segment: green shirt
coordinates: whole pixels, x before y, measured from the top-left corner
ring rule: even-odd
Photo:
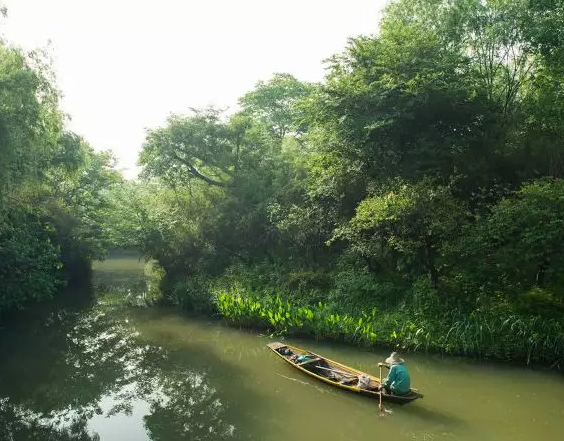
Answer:
[[[395,364],[391,366],[388,376],[381,381],[383,385],[390,388],[394,393],[402,395],[410,392],[410,377],[406,367],[402,364]]]

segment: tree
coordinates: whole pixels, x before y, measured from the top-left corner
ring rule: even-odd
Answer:
[[[10,189],[28,177],[37,177],[48,159],[57,141],[57,137],[63,121],[57,106],[57,93],[50,82],[48,67],[44,65],[38,53],[26,57],[18,49],[12,48],[0,42],[0,202]]]
[[[359,204],[355,217],[351,219],[348,225],[338,230],[335,239],[344,238],[351,242],[352,249],[368,259],[376,259],[380,264],[384,263],[391,251],[393,264],[407,269],[421,267],[428,275],[432,288],[437,289],[439,282],[439,265],[442,245],[447,241],[454,239],[461,230],[465,214],[464,206],[454,198],[447,187],[434,186],[424,181],[414,185],[398,184],[394,190],[364,200]]]
[[[115,185],[121,181],[122,177],[115,169],[115,160],[111,151],[96,152],[80,137],[73,133],[63,132],[52,160],[53,166],[47,170],[45,178],[47,185],[45,191],[38,194],[35,203],[45,203],[47,211],[46,215],[55,226],[55,242],[60,244],[62,259],[67,267],[103,258],[107,250],[111,245],[110,238],[101,226],[111,207],[108,192]]]
[[[504,199],[492,208],[492,213],[470,228],[453,254],[460,256],[466,269],[472,272],[471,277],[480,285],[488,287],[491,294],[495,292],[504,292],[510,298],[515,299],[518,294],[536,287],[553,289],[564,300],[564,294],[561,289],[562,277],[559,270],[564,263],[564,253],[561,246],[564,240],[564,181],[557,179],[546,179],[525,184],[515,195]]]
[[[22,308],[30,302],[52,297],[61,284],[58,273],[62,265],[59,259],[59,247],[51,240],[48,228],[42,220],[31,208],[12,206],[10,212],[0,217],[0,288],[0,314],[4,313],[9,310]]]
[[[257,121],[268,127],[269,131],[280,140],[289,134],[297,134],[303,131],[303,117],[300,107],[300,102],[307,99],[314,86],[308,83],[299,81],[290,74],[282,73],[277,73],[267,82],[259,81],[253,91],[247,93],[239,99],[239,103],[245,113],[250,115]]]
[[[287,75],[277,75],[269,83],[261,83],[241,100],[242,110],[228,117],[216,109],[193,110],[189,116],[172,116],[165,127],[149,131],[140,159],[147,186],[151,178],[161,197],[162,207],[150,202],[140,220],[146,237],[140,238],[142,247],[164,267],[172,284],[188,275],[194,280],[198,277],[216,275],[235,262],[249,266],[264,259],[273,262],[279,249],[280,231],[272,220],[272,207],[277,203],[292,200],[291,193],[297,189],[291,183],[294,171],[292,151],[299,147],[295,135],[300,130],[298,101],[305,96],[308,86]],[[163,225],[154,215],[162,211],[166,212]]]
[[[169,118],[166,127],[149,131],[140,156],[139,163],[144,166],[144,176],[160,176],[169,181],[186,181],[193,178],[201,180],[208,184],[220,187],[226,187],[230,185],[237,160],[232,135],[225,123],[220,120],[220,111],[212,108],[200,110],[192,109],[192,116],[184,117],[174,115]]]
[[[138,204],[145,219],[139,239],[158,256],[174,283],[187,277],[208,281],[223,274],[269,267],[279,280],[293,271],[342,271],[351,281],[361,274],[365,293],[375,288],[397,283],[414,293],[425,284],[460,302],[466,292],[470,309],[480,293],[518,292],[528,286],[535,268],[537,288],[557,285],[550,262],[559,260],[549,242],[559,239],[555,231],[536,239],[546,247],[547,256],[539,251],[529,261],[519,260],[516,268],[509,268],[510,250],[526,255],[522,237],[504,242],[503,251],[488,248],[489,229],[502,229],[503,222],[522,226],[535,221],[531,213],[541,211],[540,196],[523,195],[523,182],[537,183],[539,177],[561,178],[564,168],[564,118],[561,26],[564,15],[561,0],[469,0],[398,0],[387,5],[378,35],[352,38],[343,52],[328,59],[326,79],[320,84],[301,83],[289,74],[277,74],[240,98],[240,111],[227,117],[214,108],[171,117],[166,126],[149,131],[141,159],[145,175],[158,185],[159,203]],[[473,248],[489,250],[491,256],[482,263]],[[559,204],[549,197],[544,203],[555,214]],[[341,299],[354,290],[352,283],[338,293]],[[511,204],[518,206],[524,213],[510,210]]]
[[[108,241],[99,225],[107,207],[105,191],[120,179],[110,153],[97,153],[78,136],[64,131],[64,120],[58,105],[59,94],[56,88],[47,52],[37,50],[27,54],[0,41],[0,255],[2,262],[0,269],[0,311],[24,307],[31,301],[51,297],[74,270],[83,269],[93,259],[103,257]]]

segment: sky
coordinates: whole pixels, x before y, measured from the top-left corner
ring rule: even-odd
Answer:
[[[50,45],[58,86],[63,95],[61,107],[71,117],[67,127],[82,136],[97,150],[112,149],[118,159],[119,166],[127,177],[135,176],[137,155],[141,148],[147,128],[162,126],[170,113],[187,113],[190,107],[213,105],[232,110],[236,107],[237,99],[261,80],[268,80],[273,73],[287,72],[304,81],[321,81],[324,75],[323,60],[344,49],[348,37],[376,33],[384,0],[99,0],[0,0],[8,9],[8,18],[2,20],[1,29],[5,39],[27,50]]]

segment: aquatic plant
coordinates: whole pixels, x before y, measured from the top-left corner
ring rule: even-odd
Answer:
[[[216,290],[216,303],[219,314],[229,322],[237,325],[263,328],[279,334],[288,335],[305,334],[321,339],[342,340],[370,346],[377,345],[389,346],[406,351],[429,351],[482,358],[493,358],[507,360],[520,360],[526,363],[547,363],[554,368],[564,368],[564,330],[562,324],[556,320],[542,320],[538,317],[526,318],[515,315],[504,316],[495,314],[464,316],[445,313],[443,318],[425,316],[420,313],[401,308],[393,311],[379,311],[375,308],[356,315],[337,313],[321,301],[315,305],[302,305],[286,300],[281,293],[247,292],[239,287],[231,290]]]
[[[238,290],[233,291],[219,290],[216,294],[216,301],[219,314],[229,322],[241,326],[249,326],[267,328],[279,334],[307,334],[323,339],[336,339],[368,345],[385,344],[392,344],[416,350],[422,347],[429,349],[431,338],[431,334],[411,320],[406,321],[388,314],[382,316],[375,307],[368,311],[363,311],[356,315],[336,313],[320,301],[314,306],[291,303],[278,294],[273,295],[257,293],[246,294]]]

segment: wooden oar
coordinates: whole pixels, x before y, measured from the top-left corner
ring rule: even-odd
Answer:
[[[384,409],[382,402],[382,367],[380,364],[379,369],[380,382],[379,399],[379,405],[380,415],[383,415]]]

